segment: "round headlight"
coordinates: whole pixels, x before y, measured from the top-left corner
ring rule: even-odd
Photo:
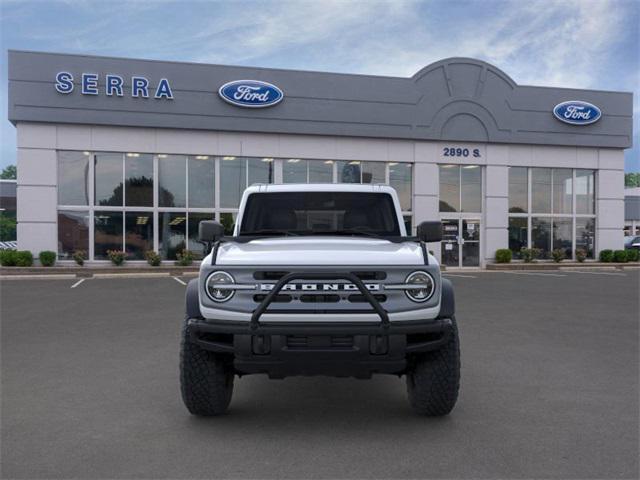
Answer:
[[[208,276],[206,283],[206,291],[208,296],[215,302],[224,302],[229,300],[234,295],[234,290],[224,288],[224,284],[235,284],[233,277],[229,274],[223,271],[215,271]]]
[[[416,289],[411,288],[405,291],[406,295],[414,302],[423,302],[428,300],[433,294],[435,290],[435,283],[432,276],[426,272],[422,271],[417,271],[410,274],[404,283],[411,284],[416,284]]]

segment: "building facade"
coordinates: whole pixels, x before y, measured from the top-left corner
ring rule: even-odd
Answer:
[[[406,224],[413,230],[421,220],[442,219],[445,241],[429,246],[448,266],[481,266],[493,260],[496,249],[511,248],[517,257],[522,247],[540,248],[544,257],[558,247],[570,258],[582,247],[594,258],[599,250],[622,248],[624,219],[624,150],[632,145],[632,97],[631,93],[521,86],[498,68],[476,59],[452,58],[429,65],[409,78],[401,78],[168,62],[32,52],[9,51],[9,119],[17,126],[18,160],[18,244],[21,249],[58,251],[60,259],[68,259],[74,250],[85,250],[92,261],[105,260],[107,249],[127,250],[130,260],[142,260],[145,250],[157,250],[168,261],[182,248],[204,252],[196,237],[199,220],[215,218],[231,229],[243,188],[253,183],[334,182],[388,183],[398,189]],[[282,97],[268,106],[267,96],[279,90]],[[236,102],[225,93],[237,83]]]

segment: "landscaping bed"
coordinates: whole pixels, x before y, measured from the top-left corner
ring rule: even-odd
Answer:
[[[595,268],[604,269],[622,269],[631,267],[640,268],[640,263],[636,262],[628,262],[624,263],[618,262],[582,262],[564,261],[559,263],[553,262],[531,262],[495,263],[490,263],[486,265],[486,270],[547,270],[570,269],[591,269]]]

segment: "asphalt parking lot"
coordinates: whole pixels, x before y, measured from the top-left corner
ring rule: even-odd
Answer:
[[[370,381],[316,377],[273,380],[254,375],[238,379],[229,414],[220,418],[200,419],[189,415],[181,402],[178,383],[179,328],[182,320],[184,285],[171,278],[68,280],[16,280],[0,282],[2,405],[1,432],[2,478],[571,478],[638,478],[639,424],[639,271],[615,272],[453,272],[448,275],[455,285],[462,354],[462,383],[459,402],[450,416],[439,419],[417,417],[407,406],[404,379],[381,375]]]

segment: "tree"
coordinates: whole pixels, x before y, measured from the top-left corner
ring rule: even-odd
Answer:
[[[624,176],[624,186],[628,188],[639,187],[640,187],[640,172],[635,172],[637,173],[625,173]]]
[[[14,165],[10,165],[6,167],[5,167],[0,174],[0,178],[3,179],[16,179],[17,171],[16,166]]]

